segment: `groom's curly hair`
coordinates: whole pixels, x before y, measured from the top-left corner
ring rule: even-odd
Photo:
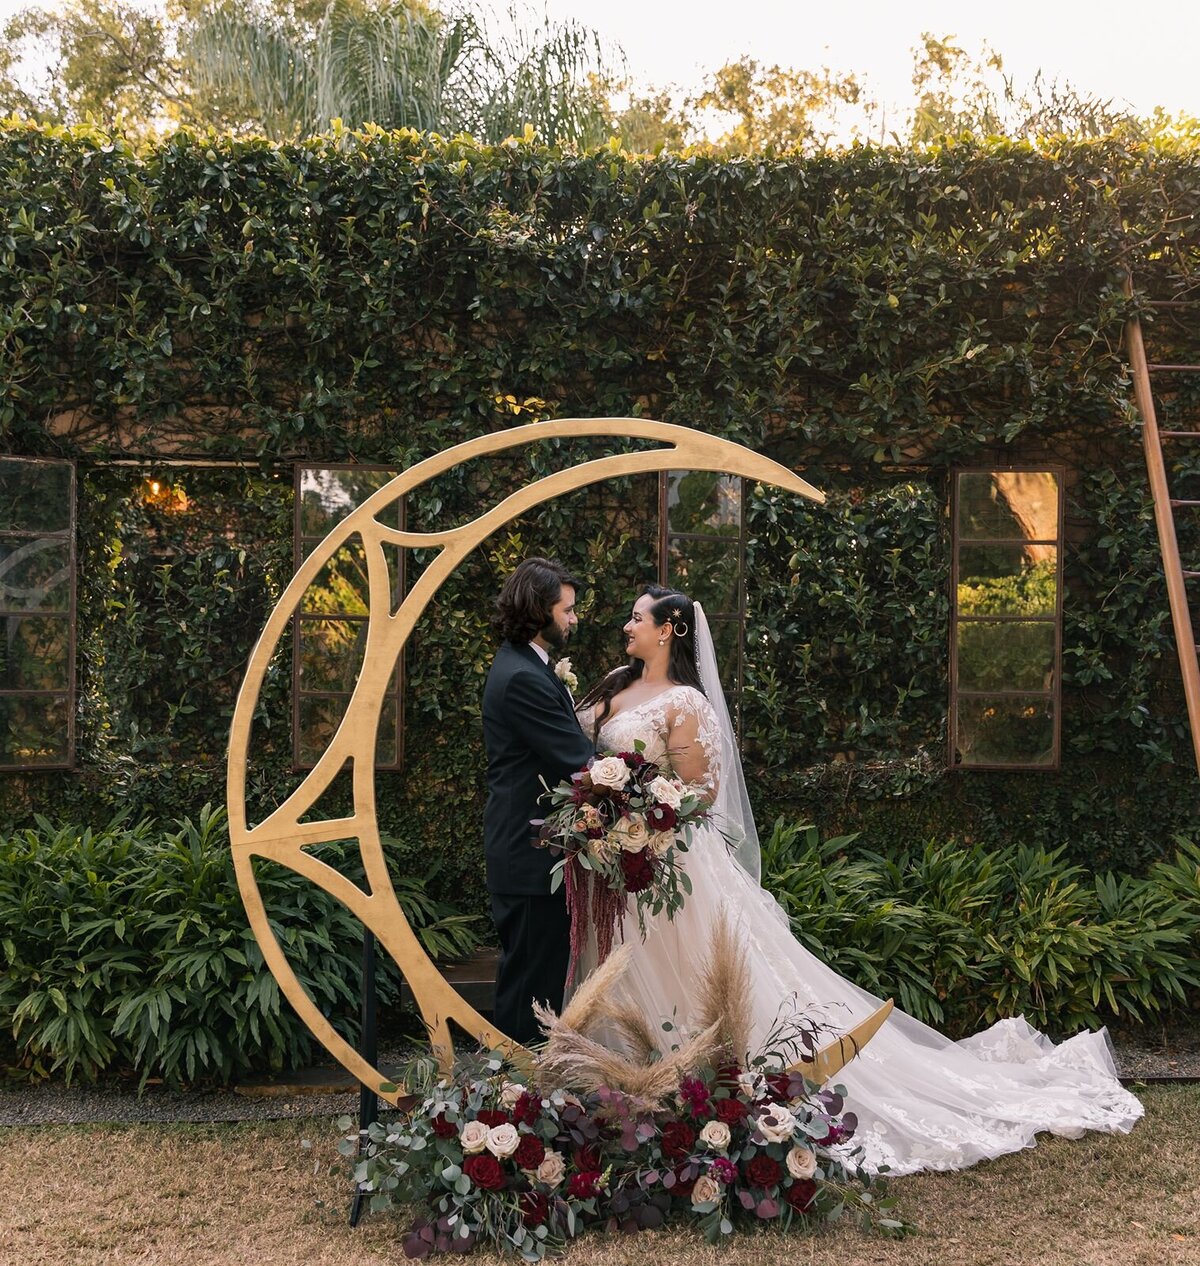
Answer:
[[[559,601],[564,584],[579,588],[579,582],[563,565],[555,560],[539,557],[530,557],[521,562],[506,580],[495,602],[492,626],[499,641],[507,640],[519,643],[531,641],[550,621],[553,607]]]

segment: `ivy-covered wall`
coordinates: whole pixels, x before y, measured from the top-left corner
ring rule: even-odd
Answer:
[[[1094,141],[1045,150],[1003,143],[911,152],[863,149],[810,159],[567,156],[519,142],[491,149],[400,134],[338,135],[294,146],[180,135],[140,152],[115,137],[6,124],[0,132],[0,328],[5,386],[0,419],[5,452],[80,458],[79,770],[2,778],[0,799],[10,820],[37,810],[93,818],[120,804],[182,814],[223,796],[223,748],[233,693],[254,636],[291,569],[291,462],[366,461],[401,467],[470,436],[547,416],[647,415],[740,440],[795,466],[832,495],[821,510],[757,488],[748,503],[746,746],[761,811],[810,815],[828,830],[860,829],[877,848],[931,836],[1060,844],[1086,866],[1139,869],[1200,819],[1146,482],[1120,351],[1123,265],[1146,293],[1186,293],[1200,256],[1200,162],[1194,152]],[[382,817],[413,858],[436,849],[447,883],[477,883],[481,770],[477,696],[488,661],[487,604],[507,566],[531,547],[557,554],[587,577],[588,625],[575,654],[586,678],[613,661],[621,610],[656,562],[654,482],[634,480],[550,505],[468,562],[423,619],[410,654],[405,772],[380,775]],[[1062,772],[1054,774],[944,773],[949,590],[948,477],[952,466],[1054,461],[1068,468]],[[413,523],[462,518],[527,476],[578,456],[549,443],[524,456],[447,476],[413,500]],[[289,675],[283,664],[268,682],[253,795],[268,803],[290,786]],[[188,512],[156,508],[137,496],[143,469],[108,465],[136,457],[187,489]],[[1183,355],[1187,331],[1175,319],[1157,324],[1166,357]],[[162,463],[193,456],[245,464],[191,472]],[[1200,484],[1200,459],[1182,455],[1174,475]],[[1170,420],[1190,416],[1186,384],[1166,405]]]

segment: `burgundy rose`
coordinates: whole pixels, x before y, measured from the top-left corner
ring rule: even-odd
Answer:
[[[545,1158],[546,1149],[544,1143],[534,1134],[523,1134],[513,1155],[513,1159],[518,1168],[535,1171]]]
[[[778,1101],[785,1103],[793,1097],[792,1091],[793,1077],[787,1073],[768,1074],[766,1080],[772,1097]]]
[[[445,1112],[440,1112],[432,1120],[432,1128],[437,1137],[447,1139],[456,1137],[458,1133],[458,1127],[447,1119]]]
[[[686,1166],[675,1169],[676,1182],[669,1192],[672,1196],[682,1199],[689,1199],[693,1192],[698,1174],[693,1173],[687,1177],[682,1176],[689,1171]]]
[[[632,769],[639,768],[647,764],[646,758],[639,753],[634,752],[617,753],[621,760]]]
[[[488,1152],[482,1152],[465,1158],[463,1164],[463,1171],[478,1188],[485,1190],[499,1190],[504,1186],[505,1180],[502,1168],[498,1160]]]
[[[647,847],[636,853],[620,852],[620,862],[626,891],[632,893],[643,891],[653,883],[655,875],[654,862]]]
[[[678,818],[675,810],[669,805],[658,803],[648,810],[646,816],[648,826],[655,831],[672,830],[677,824]]]
[[[582,1172],[597,1171],[601,1170],[600,1152],[594,1143],[586,1143],[576,1148],[573,1153],[572,1158],[575,1168]]]
[[[736,1097],[729,1097],[715,1100],[714,1109],[717,1120],[732,1127],[743,1121],[748,1114],[748,1109],[746,1104]]]
[[[477,1112],[476,1116],[479,1121],[491,1128],[501,1125],[510,1123],[510,1118],[507,1112],[500,1110],[481,1110]]]
[[[524,1124],[531,1127],[536,1124],[541,1112],[541,1099],[539,1095],[526,1091],[522,1091],[512,1110],[511,1117],[514,1124]]]
[[[568,1193],[571,1198],[582,1200],[586,1200],[598,1194],[601,1175],[597,1170],[579,1172],[571,1176],[568,1182]]]
[[[803,1212],[810,1207],[817,1191],[817,1183],[811,1179],[793,1181],[791,1185],[783,1192],[784,1199],[791,1208],[797,1212]]]
[[[549,1200],[545,1193],[534,1191],[521,1192],[517,1200],[522,1222],[526,1227],[535,1227],[545,1223],[549,1214]]]
[[[696,1137],[694,1130],[686,1123],[681,1121],[672,1121],[663,1126],[661,1148],[663,1155],[672,1160],[681,1160],[689,1155],[694,1145]]]
[[[745,1172],[747,1179],[751,1185],[764,1188],[774,1185],[778,1182],[782,1174],[781,1168],[778,1162],[764,1153],[759,1153],[750,1160],[745,1167]]]

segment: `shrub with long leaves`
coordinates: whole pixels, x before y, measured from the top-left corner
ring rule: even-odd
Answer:
[[[305,1026],[284,1002],[246,921],[233,871],[224,811],[206,806],[195,820],[183,819],[166,832],[147,819],[132,825],[120,816],[98,830],[37,819],[37,826],[0,838],[0,948],[5,966],[0,979],[0,1025],[12,1035],[12,1067],[35,1076],[57,1071],[90,1079],[106,1069],[135,1071],[143,1086],[151,1076],[174,1082],[228,1079],[250,1071],[294,1066],[309,1057],[312,1043]],[[312,999],[353,1039],[359,994],[361,926],[344,907],[295,874],[274,866],[261,868],[257,880],[281,947]],[[425,945],[435,955],[465,954],[477,944],[473,919],[429,897],[418,880],[402,879],[396,885],[401,904]],[[387,1003],[396,998],[398,978],[386,965],[379,973],[380,998]]]

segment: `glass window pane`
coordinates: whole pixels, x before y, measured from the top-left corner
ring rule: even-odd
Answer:
[[[672,533],[699,533],[735,537],[740,537],[742,512],[742,490],[740,477],[702,471],[669,472],[667,483],[668,531]]]
[[[964,621],[957,625],[958,685],[961,690],[1049,690],[1053,689],[1056,645],[1056,627],[1053,621],[1028,622],[1020,621]]]
[[[997,539],[1057,540],[1059,531],[1059,481],[1055,471],[967,471],[957,473],[957,536],[964,540]]]
[[[7,458],[0,458],[0,530],[66,532],[70,530],[73,495],[73,468],[68,462]]]
[[[963,765],[991,765],[1050,766],[1054,763],[1054,732],[1053,701],[1050,696],[1001,697],[997,696],[967,696],[958,698],[956,739],[957,759]]]
[[[32,538],[0,538],[0,610],[60,611],[69,611],[71,592],[70,541],[63,536]]]
[[[706,612],[740,614],[739,572],[740,550],[739,541],[672,539],[669,544],[669,583],[676,586],[694,600],[702,602]]]
[[[61,615],[0,618],[0,689],[17,690],[64,690],[68,684],[69,624]]]
[[[341,520],[394,478],[393,471],[366,469],[324,469],[306,468],[299,471],[300,505],[300,531],[302,536],[323,538]],[[384,520],[393,525],[398,524],[399,503],[390,508]]]
[[[69,695],[45,696],[0,696],[0,767],[20,767],[67,764],[69,755],[68,727],[70,708]]]
[[[368,587],[365,551],[361,538],[355,535],[325,565],[305,592],[301,609],[306,612],[325,614],[355,614],[366,615],[368,611]]]
[[[959,615],[1055,615],[1058,587],[1057,562],[1058,549],[1052,545],[964,545],[960,547],[957,596]]]
[[[329,745],[344,715],[351,695],[331,696],[301,695],[299,701],[299,731],[296,757],[301,765],[313,765]],[[382,702],[377,737],[375,761],[378,766],[393,766],[399,764],[398,733],[399,698],[398,691],[398,675],[394,674]]]
[[[305,618],[300,621],[299,670],[299,688],[304,691],[324,691],[349,692],[353,690],[362,665],[368,625],[366,620]]]

